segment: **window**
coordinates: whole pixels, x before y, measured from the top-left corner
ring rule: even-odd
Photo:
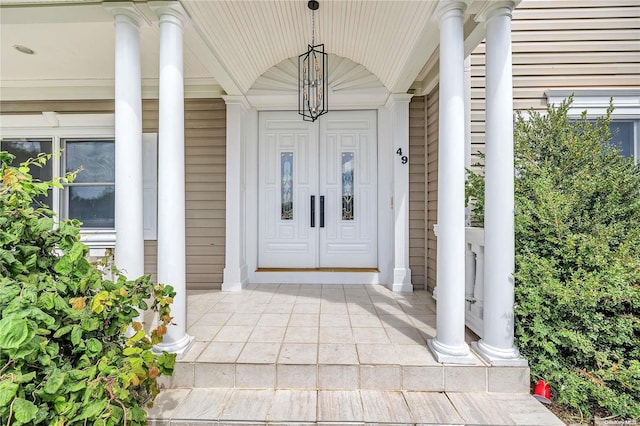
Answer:
[[[63,140],[63,153],[64,173],[79,171],[74,182],[65,185],[62,213],[63,217],[73,218],[81,221],[86,228],[114,228],[115,184],[115,145],[114,140]]]
[[[618,148],[623,156],[634,158],[637,163],[640,156],[640,146],[638,134],[638,130],[640,125],[640,120],[613,120],[609,126],[612,134],[614,135],[610,143]]]
[[[62,153],[53,157],[44,168],[31,167],[34,178],[44,181],[81,169],[73,183],[65,184],[62,190],[52,189],[48,196],[38,200],[49,206],[59,217],[79,219],[82,223],[82,239],[91,247],[112,247],[115,243],[115,161],[114,114],[60,114],[46,112],[38,115],[0,115],[0,148],[16,156],[14,163],[18,164],[41,153]],[[144,239],[151,240],[157,239],[157,133],[144,133],[143,138],[143,173]]]
[[[40,153],[52,153],[52,139],[34,139],[21,138],[19,139],[8,139],[0,140],[0,150],[7,151],[16,157],[11,165],[17,166],[31,158],[35,158]],[[52,171],[52,163],[50,162],[41,167],[31,166],[30,172],[35,180],[42,181],[51,180],[53,176]],[[50,189],[48,196],[36,196],[35,203],[39,205],[45,205],[50,209],[54,209]]]
[[[546,92],[548,103],[556,105],[573,95],[573,103],[569,111],[569,116],[577,118],[586,110],[589,119],[605,116],[611,100],[615,109],[612,113],[610,127],[613,137],[610,143],[620,149],[622,155],[633,158],[636,164],[640,159],[640,89],[634,88],[595,88],[589,89],[578,88],[574,89],[553,89]]]

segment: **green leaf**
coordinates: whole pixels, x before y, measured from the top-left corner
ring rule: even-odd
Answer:
[[[145,337],[145,331],[143,330],[138,330],[135,334],[128,339],[128,342],[132,343],[138,341],[144,337]]]
[[[79,345],[82,338],[82,331],[83,331],[81,327],[77,325],[76,325],[72,327],[71,337],[71,341],[75,346]]]
[[[20,384],[24,383],[28,383],[34,380],[36,374],[33,370],[32,372],[26,374],[16,375],[14,381],[14,383],[18,383]]]
[[[53,373],[51,373],[48,379],[44,385],[44,390],[46,393],[53,394],[57,392],[64,383],[67,374],[57,368]]]
[[[143,350],[142,348],[132,347],[126,347],[123,351],[123,355],[127,356],[140,354]]]
[[[32,339],[35,334],[35,329],[32,328],[26,319],[17,317],[16,315],[11,315],[0,319],[0,347],[2,348],[13,349],[18,348]]]
[[[73,419],[75,421],[85,419],[91,420],[96,418],[103,412],[107,405],[107,400],[97,400],[87,405],[81,413],[77,417]]]
[[[104,304],[109,297],[109,293],[108,292],[103,290],[94,296],[91,303],[91,310],[96,313],[101,313],[104,309]]]
[[[35,419],[38,409],[32,402],[22,398],[17,398],[13,404],[14,415],[16,420],[22,423],[28,423]]]
[[[87,352],[91,354],[97,354],[101,352],[102,350],[102,346],[101,342],[94,338],[90,338],[86,343],[87,347]]]
[[[10,402],[14,398],[19,387],[19,385],[15,383],[10,382],[10,381],[6,379],[0,382],[0,406],[8,406]]]
[[[35,306],[32,306],[22,311],[21,314],[22,316],[32,318],[43,322],[46,326],[51,327],[55,324],[55,318],[54,318]]]
[[[73,326],[71,325],[67,325],[60,328],[54,333],[53,338],[58,338],[68,333],[72,330]]]
[[[54,224],[54,220],[52,218],[46,217],[44,218],[40,218],[35,228],[34,227],[34,232],[39,233],[45,232],[50,230],[52,229]]]

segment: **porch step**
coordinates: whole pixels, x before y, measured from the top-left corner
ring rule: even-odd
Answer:
[[[271,389],[196,388],[192,389],[171,389],[161,392],[153,409],[149,411],[148,425],[184,426],[207,425],[366,425],[484,425],[563,426],[562,422],[530,395],[498,393],[455,393],[364,390],[342,391],[330,391]]]
[[[180,362],[176,363],[173,376],[161,379],[161,384],[167,388],[219,388],[242,389],[263,389],[267,390],[286,389],[323,391],[342,390],[428,391],[433,392],[470,392],[529,393],[529,367],[490,367],[478,360],[476,365],[444,365],[435,363],[431,365],[363,364],[311,364],[266,363]]]

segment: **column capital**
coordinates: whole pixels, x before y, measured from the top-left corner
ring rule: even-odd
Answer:
[[[138,8],[135,3],[123,1],[124,2],[115,2],[103,3],[103,7],[113,15],[116,22],[126,22],[137,27],[144,25],[150,25],[150,21],[146,15]]]
[[[249,102],[246,98],[245,96],[239,95],[223,95],[222,97],[225,102],[227,106],[233,105],[237,105],[241,106],[244,111],[247,111],[252,108]]]
[[[475,17],[476,22],[487,22],[491,19],[497,16],[507,16],[511,18],[513,9],[516,7],[517,2],[513,0],[502,0],[498,1],[492,1],[485,3],[483,7],[478,12]]]
[[[414,95],[407,93],[393,93],[389,95],[384,106],[389,109],[393,107],[398,104],[408,104]]]
[[[191,25],[192,21],[187,12],[184,8],[181,3],[174,1],[157,1],[149,4],[150,8],[155,12],[160,19],[160,23],[166,22],[170,22],[180,26],[181,27]]]
[[[444,19],[455,16],[463,16],[464,12],[467,8],[467,2],[463,0],[440,0],[437,7],[435,15],[441,21]]]

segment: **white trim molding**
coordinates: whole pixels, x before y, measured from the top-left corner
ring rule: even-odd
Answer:
[[[580,116],[582,112],[587,111],[587,117],[597,117],[605,115],[612,100],[615,109],[612,115],[617,119],[621,119],[628,118],[633,119],[640,118],[640,88],[629,87],[623,88],[622,87],[610,88],[603,87],[601,88],[571,88],[549,89],[545,91],[548,104],[557,106],[567,99],[568,97],[573,96],[573,102],[568,112],[571,116]]]

